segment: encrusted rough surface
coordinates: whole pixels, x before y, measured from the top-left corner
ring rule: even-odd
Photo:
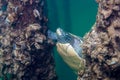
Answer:
[[[51,53],[51,51],[53,47],[54,46],[52,41],[51,40],[47,38],[47,32],[48,28],[46,24],[47,24],[47,19],[45,16],[44,12],[43,12],[45,0],[0,0],[0,44],[0,78],[4,78],[4,80],[55,80],[57,79],[54,68],[54,62],[53,57]]]
[[[86,70],[84,74],[83,75],[79,75],[78,80],[120,80],[120,0],[97,0],[97,1],[99,5],[98,11],[97,18],[95,25],[92,28],[90,32],[89,32],[85,35],[83,45],[82,44],[83,50],[84,55],[85,53],[86,59]]]

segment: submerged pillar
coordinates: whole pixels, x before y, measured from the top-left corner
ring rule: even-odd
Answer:
[[[91,30],[84,36],[84,41],[82,46],[84,55],[87,57],[85,57],[86,61],[86,69],[84,73],[82,75],[80,71],[78,74],[79,75],[78,80],[119,80],[120,78],[120,0],[97,0],[98,4],[99,4],[97,18],[95,23]]]
[[[0,44],[0,80],[2,79],[5,80],[57,80],[56,74],[54,69],[54,62],[53,58],[52,51],[54,45],[52,41],[51,40],[47,38],[47,29],[48,31],[47,23],[48,19],[47,19],[44,11],[45,3],[46,3],[45,0],[0,0]]]

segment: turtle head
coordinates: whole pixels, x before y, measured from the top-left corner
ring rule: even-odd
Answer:
[[[72,39],[72,38],[69,33],[68,33],[64,31],[60,28],[59,27],[56,31],[58,40],[57,38],[57,41],[60,43],[69,43]]]
[[[63,44],[67,44],[71,45],[76,52],[77,55],[79,55],[79,57],[83,57],[82,52],[81,43],[82,45],[83,41],[82,38],[79,37],[70,33],[66,32],[60,28],[59,27],[56,31],[58,44],[59,43]]]

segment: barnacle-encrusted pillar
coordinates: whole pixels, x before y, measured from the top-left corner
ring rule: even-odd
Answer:
[[[86,58],[86,70],[84,74],[83,75],[79,75],[78,80],[81,80],[83,77],[83,80],[119,80],[120,78],[120,0],[97,0],[97,1],[99,4],[98,12],[97,17],[97,19],[94,26],[92,27],[91,31],[87,33],[84,37],[84,41],[82,46],[83,48],[83,53],[85,54]]]
[[[4,80],[55,80],[57,79],[54,68],[54,62],[53,57],[51,53],[52,49],[54,45],[52,41],[51,40],[47,38],[47,29],[48,31],[47,23],[47,19],[44,13],[45,13],[43,9],[44,9],[45,0],[0,0],[0,44],[0,80],[1,80],[1,77]]]

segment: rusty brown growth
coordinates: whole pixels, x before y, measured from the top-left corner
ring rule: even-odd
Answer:
[[[79,76],[78,80],[112,80],[119,80],[120,78],[120,0],[97,0],[98,4],[99,4],[97,18],[95,24],[92,28],[90,32],[89,32],[85,35],[84,40],[82,47],[83,47],[83,52],[86,56],[86,63],[87,61],[86,68],[86,73],[85,71],[84,75],[79,75]]]
[[[47,38],[47,31],[48,29],[47,24],[47,20],[46,16],[43,11],[44,7],[45,0],[0,0],[0,44],[0,77],[3,77],[4,79],[5,80],[56,80],[56,76],[54,68],[54,62],[53,57],[51,53],[53,46],[54,46],[52,41],[51,40]],[[11,79],[8,79],[7,75],[11,75]],[[7,7],[5,11],[5,9],[3,10],[4,7]]]

